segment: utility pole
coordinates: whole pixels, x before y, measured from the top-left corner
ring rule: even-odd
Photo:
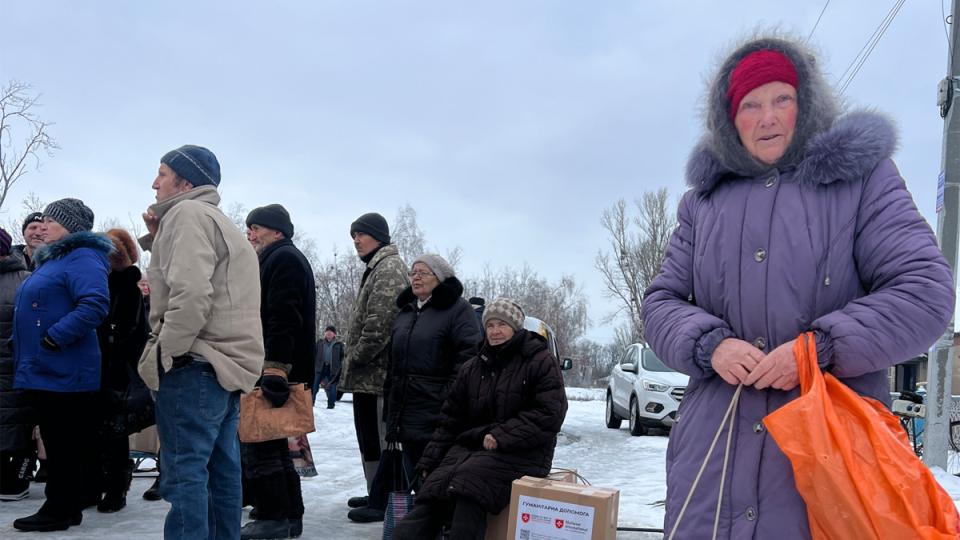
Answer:
[[[960,0],[953,0],[947,77],[940,83],[938,97],[941,115],[945,120],[942,168],[938,181],[937,206],[937,235],[941,249],[953,272],[953,286],[956,291],[958,254],[958,212],[960,208],[960,33],[957,18],[960,14]],[[926,400],[926,423],[924,439],[924,461],[929,466],[938,466],[946,470],[951,435],[949,425],[952,402],[951,394],[953,365],[957,360],[958,349],[954,344],[955,321],[952,317],[945,333],[931,349],[928,360],[928,390]]]

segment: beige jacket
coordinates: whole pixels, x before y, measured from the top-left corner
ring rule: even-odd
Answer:
[[[260,377],[264,359],[264,351],[260,313],[260,285],[258,260],[254,250],[241,233],[218,207],[220,196],[213,186],[201,186],[150,207],[160,220],[156,236],[148,234],[139,240],[143,249],[152,251],[148,272],[151,291],[150,323],[153,333],[141,357],[138,370],[147,386],[155,390],[159,388],[158,363],[167,371],[171,369],[173,357],[191,353],[201,356],[213,365],[220,386],[229,391],[239,390],[249,392]]]

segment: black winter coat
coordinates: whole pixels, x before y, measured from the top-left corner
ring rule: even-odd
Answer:
[[[394,322],[391,347],[391,365],[385,388],[388,397],[387,416],[387,433],[391,440],[427,444],[440,420],[441,409],[460,366],[475,355],[481,340],[479,324],[470,304],[461,297],[464,288],[457,278],[451,276],[435,287],[431,297],[420,310],[410,286],[398,296],[397,303],[400,310]]]
[[[545,340],[538,334],[521,329],[511,340],[499,347],[484,346],[478,356],[463,365],[443,409],[443,419],[417,466],[417,470],[430,472],[417,496],[418,501],[446,500],[453,496],[463,496],[477,501],[490,513],[498,513],[509,504],[512,481],[525,475],[543,477],[550,472],[557,438],[567,412],[567,403],[562,375],[556,358],[550,351]],[[483,450],[483,440],[486,434],[493,436],[499,446],[494,450]]]
[[[316,292],[313,272],[310,264],[300,250],[288,239],[281,239],[267,246],[259,255],[261,290],[261,316],[265,353],[265,367],[278,364],[287,364],[292,367],[288,375],[288,381],[312,384],[314,376],[314,362],[316,338]]]
[[[150,332],[149,328],[148,315],[141,292],[137,284],[141,277],[141,272],[137,267],[131,266],[121,270],[112,270],[108,276],[108,284],[110,296],[110,308],[107,316],[97,329],[98,342],[101,353],[101,390],[125,391],[128,387],[130,374],[136,374],[138,362]]]
[[[26,264],[21,254],[14,252],[12,255],[0,261],[0,452],[19,452],[26,451],[32,447],[32,433],[35,422],[32,408],[27,405],[27,401],[21,391],[13,389],[14,365],[10,340],[12,335],[14,302],[16,291],[24,279],[29,275]]]

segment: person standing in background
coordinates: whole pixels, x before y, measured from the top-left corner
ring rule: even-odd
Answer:
[[[354,509],[347,514],[350,519],[360,522],[383,521],[383,510],[366,508],[382,450],[385,446],[383,417],[383,389],[389,362],[389,346],[394,318],[397,313],[396,298],[409,284],[406,267],[395,245],[391,244],[388,224],[381,214],[369,213],[361,216],[351,224],[350,234],[359,257],[366,264],[347,335],[346,354],[340,381],[340,389],[345,392],[352,392],[354,420],[367,488],[367,496],[351,497],[347,505]]]
[[[0,497],[0,501],[10,501],[23,499],[29,495],[29,475],[32,471],[36,451],[32,436],[35,421],[33,412],[22,391],[13,389],[14,367],[11,344],[14,310],[14,300],[17,289],[29,273],[21,253],[11,251],[11,236],[6,230],[0,229],[0,404]]]
[[[265,354],[263,370],[259,385],[264,396],[274,407],[282,407],[290,397],[289,382],[312,384],[316,327],[316,291],[313,271],[305,256],[293,243],[294,227],[286,209],[277,203],[251,210],[246,220],[248,240],[258,254],[260,273],[261,297],[260,308]],[[300,480],[290,455],[287,437],[268,441],[241,444],[244,485],[256,511],[256,518],[244,525],[240,532],[241,540],[295,538],[302,534],[302,518],[304,511]]]
[[[325,328],[323,339],[317,343],[315,366],[315,373],[313,387],[313,400],[315,405],[316,398],[321,387],[325,390],[328,409],[334,409],[337,398],[337,386],[341,371],[344,352],[344,344],[337,339],[337,331],[334,325],[329,325]]]

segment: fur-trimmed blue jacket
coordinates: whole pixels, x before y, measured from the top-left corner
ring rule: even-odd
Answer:
[[[13,342],[15,370],[14,388],[67,392],[97,391],[100,387],[100,352],[95,330],[109,312],[108,274],[109,270],[108,255],[113,248],[112,242],[104,236],[85,231],[66,235],[60,240],[42,247],[35,253],[36,269],[20,286],[15,301]],[[58,346],[57,351],[40,346],[45,335],[49,336]]]

